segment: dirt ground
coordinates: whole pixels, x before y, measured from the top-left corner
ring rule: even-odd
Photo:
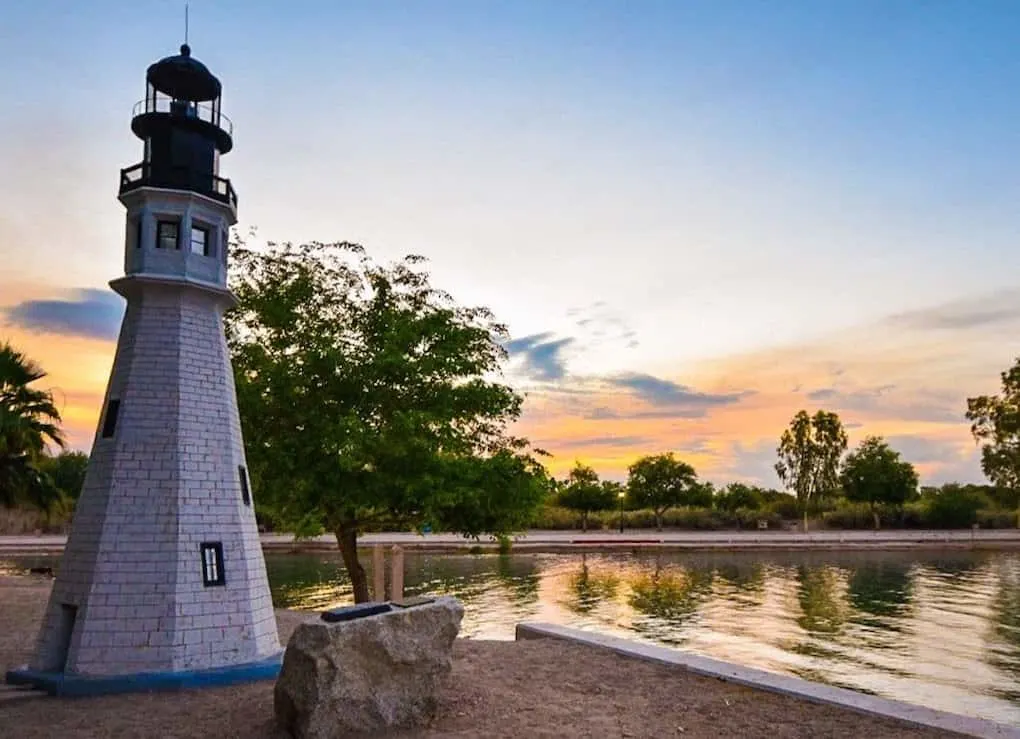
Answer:
[[[508,738],[559,737],[566,739],[624,737],[777,737],[891,739],[948,737],[957,735],[910,727],[689,674],[581,646],[542,640],[517,642],[457,640],[453,670],[440,696],[440,709],[431,726],[414,732],[390,733],[388,737],[504,737]],[[44,698],[0,704],[0,736],[5,739],[92,738],[223,738],[254,739],[284,737],[273,725],[272,682],[175,693],[139,694],[72,699]],[[50,579],[30,577],[0,577],[0,673],[27,661],[50,587]],[[281,640],[285,640],[306,614],[278,610]]]

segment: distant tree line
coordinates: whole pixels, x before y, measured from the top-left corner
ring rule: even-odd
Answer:
[[[966,415],[974,438],[981,447],[982,470],[992,483],[983,485],[953,483],[920,488],[917,470],[880,436],[867,436],[849,453],[846,431],[838,414],[827,410],[799,411],[779,439],[775,469],[787,492],[736,482],[720,488],[699,479],[693,467],[668,453],[642,457],[629,467],[626,485],[601,480],[593,469],[578,462],[563,481],[554,480],[549,496],[534,523],[541,528],[611,528],[619,523],[632,528],[668,526],[701,529],[784,525],[798,518],[806,531],[811,519],[827,528],[906,527],[914,528],[1009,527],[1020,526],[1020,362],[1019,357],[1011,369],[1001,374],[1002,390],[998,395],[968,398]]]

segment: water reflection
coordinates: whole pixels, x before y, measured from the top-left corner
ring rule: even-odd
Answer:
[[[497,562],[496,575],[500,583],[518,606],[524,607],[537,601],[540,581],[540,575],[535,556],[513,556],[504,554],[498,555]]]
[[[829,566],[811,567],[802,565],[796,568],[796,577],[798,584],[798,599],[802,613],[797,619],[797,623],[806,631],[814,634],[835,635],[840,632],[848,613],[842,591],[844,585],[841,571]]]
[[[693,569],[676,566],[664,567],[660,559],[656,559],[653,570],[634,574],[628,582],[631,593],[628,599],[629,607],[645,616],[653,617],[651,623],[639,618],[632,627],[640,633],[651,632],[661,641],[668,643],[681,643],[685,634],[683,628],[689,620],[697,616],[700,608],[710,594],[715,571],[704,569]]]
[[[597,570],[593,572],[588,563],[588,558],[587,554],[581,554],[581,568],[570,578],[568,597],[563,600],[564,605],[574,613],[587,615],[592,613],[601,603],[615,599],[621,583],[619,576],[611,570],[601,571]]]
[[[865,562],[851,571],[847,586],[850,605],[862,614],[862,618],[866,614],[876,618],[861,620],[879,628],[897,628],[895,618],[902,617],[908,613],[913,592],[911,571],[909,565],[897,562],[880,562]]]
[[[999,563],[996,569],[997,591],[992,604],[995,617],[991,622],[991,633],[988,639],[988,662],[1009,677],[996,689],[996,694],[1006,700],[1020,703],[1020,571],[1009,563]]]
[[[764,593],[765,583],[765,566],[760,562],[745,563],[721,562],[715,566],[715,573],[719,581],[723,582],[735,591],[752,596],[760,596]],[[760,598],[756,598],[751,602],[760,602]]]
[[[619,554],[405,555],[405,585],[407,594],[452,594],[466,605],[462,634],[480,638],[513,638],[514,625],[521,620],[539,620],[609,632],[676,646],[717,658],[957,712],[1020,725],[1020,553],[817,552],[813,553],[656,553]],[[270,554],[266,560],[275,603],[283,607],[317,610],[352,602],[350,585],[338,554]],[[29,566],[54,565],[55,558],[0,559],[0,572],[22,571]]]

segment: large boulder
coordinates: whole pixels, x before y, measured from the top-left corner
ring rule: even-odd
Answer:
[[[460,627],[464,607],[453,597],[442,597],[407,607],[394,606],[388,611],[331,623],[324,621],[303,623],[297,627],[288,643],[274,693],[276,722],[298,739],[330,739],[357,732],[379,731],[391,727],[409,727],[422,724],[435,712],[438,683],[452,668],[452,647]]]

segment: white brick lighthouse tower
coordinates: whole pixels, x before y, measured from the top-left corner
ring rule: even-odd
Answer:
[[[237,197],[229,180],[219,176],[220,156],[232,150],[232,125],[221,112],[221,82],[182,45],[179,55],[163,59],[148,67],[146,99],[135,106],[131,129],[144,143],[143,162],[121,171],[119,198],[126,208],[125,275],[110,284],[128,303],[80,501],[31,664],[7,675],[9,682],[31,683],[57,693],[88,693],[212,684],[273,677],[279,669],[280,646],[248,480],[230,359],[225,341],[222,314],[234,301],[226,285],[228,230],[236,221]]]

